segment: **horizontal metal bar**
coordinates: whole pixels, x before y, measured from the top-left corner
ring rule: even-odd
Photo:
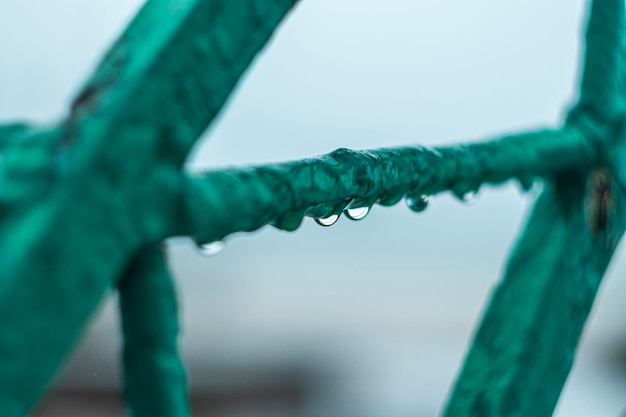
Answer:
[[[396,204],[407,193],[414,196],[431,195],[448,189],[460,196],[477,190],[484,183],[497,184],[515,177],[527,185],[533,177],[553,174],[572,168],[581,169],[593,163],[597,153],[592,143],[576,129],[567,127],[562,130],[543,130],[531,133],[506,136],[497,140],[469,145],[433,148],[417,147],[403,147],[367,151],[337,150],[321,157],[280,164],[214,171],[198,176],[190,177],[188,186],[183,194],[185,212],[175,215],[169,235],[193,235],[200,243],[219,240],[234,232],[255,230],[268,224],[287,230],[296,230],[305,215],[322,218],[339,213],[350,204],[354,207]]]

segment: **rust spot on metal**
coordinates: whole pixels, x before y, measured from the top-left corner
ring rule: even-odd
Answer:
[[[611,187],[612,183],[611,173],[604,167],[600,167],[592,170],[587,179],[587,191],[585,201],[585,207],[587,218],[587,223],[589,230],[593,233],[598,233],[602,231],[606,228],[609,219],[609,215],[613,205],[613,199]]]
[[[103,83],[90,85],[84,88],[72,102],[70,106],[69,114],[64,123],[65,131],[58,143],[56,149],[57,154],[65,148],[69,147],[75,142],[75,126],[79,113],[85,111],[89,112],[94,111],[99,95],[107,88],[113,85],[113,80]]]
[[[64,149],[69,147],[73,144],[75,139],[74,126],[79,111],[83,109],[87,109],[93,105],[99,90],[94,86],[88,86],[82,90],[80,94],[75,98],[70,106],[69,114],[64,124],[64,133],[60,138],[55,148],[55,154],[58,156]]]
[[[98,90],[95,86],[90,86],[86,88],[75,98],[70,107],[70,114],[69,118],[73,119],[81,108],[88,108],[93,102]]]

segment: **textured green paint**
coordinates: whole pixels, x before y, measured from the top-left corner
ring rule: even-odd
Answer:
[[[608,134],[607,130],[623,106],[624,97],[622,87],[624,75],[623,68],[622,52],[624,45],[624,0],[596,0],[591,2],[591,12],[586,34],[586,52],[584,60],[584,71],[581,78],[581,88],[579,101],[568,116],[568,122],[579,126],[590,136],[597,140],[604,140]]]
[[[178,217],[181,221],[172,234],[195,235],[197,241],[203,243],[219,240],[234,232],[255,230],[268,223],[285,230],[296,230],[304,216],[323,218],[340,212],[347,207],[369,207],[374,204],[391,205],[400,201],[405,194],[429,195],[448,190],[460,196],[478,189],[482,183],[500,183],[513,177],[528,185],[535,176],[548,174],[575,167],[584,167],[592,161],[596,153],[592,143],[572,127],[560,131],[543,130],[531,133],[508,136],[484,143],[440,148],[408,147],[359,152],[343,149],[317,158],[281,164],[210,172],[202,176],[190,178],[185,195],[189,214]]]
[[[624,1],[596,0],[593,4],[587,35],[587,48],[580,100],[568,117],[568,124],[577,126],[598,148],[593,171],[582,166],[561,173],[555,177],[549,189],[539,198],[522,236],[508,264],[503,282],[496,289],[470,349],[443,416],[449,417],[548,416],[552,414],[572,365],[579,339],[603,275],[626,226],[624,184],[619,163],[624,160],[626,133],[624,129],[624,92],[620,82],[626,75],[622,60],[624,50],[623,39],[625,34]]]
[[[618,186],[612,186],[613,200],[606,227],[597,233],[589,229],[585,211],[585,203],[586,185],[585,178],[577,173],[566,173],[559,177],[551,187],[539,198],[527,227],[508,264],[504,280],[497,288],[469,353],[445,416],[551,416],[571,367],[580,335],[602,277],[614,250],[626,226],[623,191]]]
[[[550,416],[570,368],[578,339],[603,273],[626,224],[623,212],[626,156],[622,57],[624,29],[624,1],[594,0],[588,34],[580,101],[569,114],[565,128],[509,136],[483,143],[443,148],[404,147],[360,152],[342,149],[321,157],[288,163],[211,172],[193,177],[180,168],[195,141],[221,109],[242,74],[296,0],[150,0],[111,49],[71,105],[68,116],[57,126],[40,128],[17,124],[0,126],[0,320],[4,325],[0,337],[0,416],[24,416],[40,396],[105,293],[119,288],[124,340],[125,393],[133,417],[188,416],[184,370],[177,351],[178,326],[174,288],[161,253],[153,247],[164,238],[177,235],[191,236],[201,243],[219,240],[233,232],[254,230],[268,224],[295,231],[304,216],[325,217],[349,207],[395,204],[405,196],[431,195],[448,189],[461,197],[484,184],[516,179],[527,187],[535,176],[547,177],[551,186],[540,198],[481,325],[446,410],[446,416]]]
[[[28,125],[19,123],[12,124],[0,126],[0,151],[6,151],[19,137],[21,135],[28,130]],[[2,162],[0,159],[0,163]]]
[[[296,0],[186,0],[182,1],[152,0],[147,3],[99,65],[94,74],[82,88],[73,104],[65,126],[67,144],[76,143],[70,157],[79,160],[104,160],[111,158],[118,160],[121,154],[135,154],[132,163],[120,161],[115,173],[125,176],[143,172],[142,160],[172,161],[178,165],[182,164],[192,146],[221,108],[245,69],[282,19],[294,4]],[[74,140],[74,135],[79,135],[81,140]]]
[[[213,119],[246,68],[294,2],[290,0],[244,0],[235,2],[226,0],[170,1],[149,1],[105,58],[72,105],[68,117],[57,127],[30,130],[4,152],[0,172],[0,319],[4,325],[0,337],[0,414],[4,417],[24,416],[40,396],[107,290],[113,287],[139,248],[161,241],[173,217],[177,217],[182,177],[179,166],[196,139]]]
[[[186,387],[186,376],[183,364],[178,355],[177,339],[179,332],[177,303],[174,286],[168,271],[163,252],[157,249],[146,249],[134,259],[118,284],[120,309],[124,342],[123,353],[123,363],[126,401],[132,416],[173,417],[189,417],[188,397]]]

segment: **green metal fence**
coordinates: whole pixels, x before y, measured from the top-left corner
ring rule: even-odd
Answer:
[[[328,225],[342,214],[359,219],[373,204],[392,205],[404,199],[413,211],[423,211],[431,195],[448,190],[463,198],[486,183],[499,184],[514,179],[527,188],[537,176],[547,182],[486,311],[444,412],[444,416],[551,416],[572,364],[578,340],[605,270],[626,226],[624,210],[626,163],[623,51],[625,3],[617,0],[592,0],[580,97],[560,127],[508,136],[473,145],[435,148],[408,147],[361,151],[340,149],[324,156],[286,163],[189,175],[182,166],[191,147],[216,116],[241,76],[296,1],[292,0],[149,0],[80,90],[65,119],[50,127],[9,124],[0,127],[0,365],[0,416],[26,416],[45,390],[101,299],[113,288],[119,291],[124,341],[123,358],[126,402],[133,417],[189,416],[185,372],[177,350],[178,327],[176,297],[160,243],[170,236],[191,236],[200,246],[218,242],[233,232],[254,230],[269,224],[286,231],[296,230],[306,215]]]

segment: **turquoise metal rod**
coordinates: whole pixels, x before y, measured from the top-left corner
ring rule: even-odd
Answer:
[[[559,130],[547,130],[507,136],[495,140],[467,145],[434,148],[416,147],[404,147],[365,151],[341,149],[320,157],[294,162],[209,172],[203,175],[190,177],[184,194],[187,214],[178,216],[170,234],[193,235],[200,244],[219,240],[234,232],[252,231],[269,224],[285,230],[296,230],[304,216],[322,218],[341,213],[346,207],[370,207],[374,204],[393,205],[405,197],[427,196],[448,190],[461,197],[467,193],[476,192],[483,183],[497,184],[515,178],[528,187],[534,177],[551,175],[576,167],[583,169],[592,165],[598,156],[595,144],[572,126]]]
[[[294,4],[296,0],[180,0],[149,0],[120,38],[111,48],[71,105],[67,117],[56,126],[29,130],[3,152],[0,172],[0,320],[4,325],[0,338],[0,416],[23,417],[39,399],[103,297],[121,278],[129,263],[143,247],[158,244],[172,217],[178,213],[178,197],[181,187],[180,167],[190,149],[224,104],[243,73]]]
[[[496,288],[463,365],[444,412],[445,417],[487,416],[520,417],[524,416],[543,417],[551,416],[572,366],[580,337],[600,283],[614,251],[626,228],[625,189],[623,170],[618,161],[624,161],[626,140],[623,81],[626,77],[626,69],[624,65],[625,5],[623,0],[594,0],[587,32],[587,45],[580,100],[568,116],[568,123],[577,127],[597,145],[598,153],[591,168],[583,166],[574,167],[556,176],[536,204],[526,227],[508,263],[503,281]]]
[[[119,301],[124,345],[122,353],[126,402],[131,416],[174,417],[190,417],[187,387],[186,374],[178,349],[179,326],[178,321],[178,309],[175,288],[167,267],[164,252],[158,248],[145,248],[133,259],[117,286],[119,293]]]

